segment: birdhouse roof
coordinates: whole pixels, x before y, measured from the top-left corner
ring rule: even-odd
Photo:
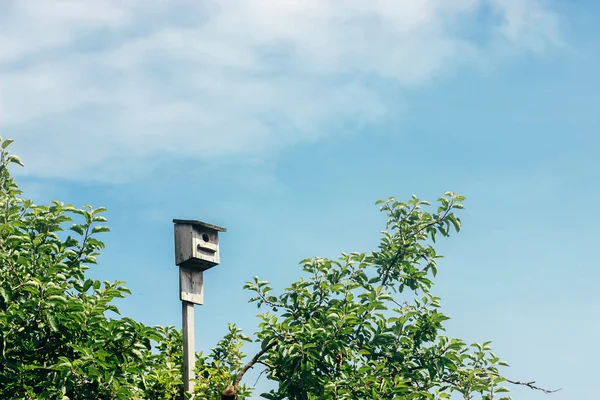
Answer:
[[[226,232],[227,230],[228,229],[222,227],[207,223],[197,220],[191,220],[173,219],[173,223],[178,224],[183,224],[196,226],[200,226],[206,228],[211,229],[222,232]]]

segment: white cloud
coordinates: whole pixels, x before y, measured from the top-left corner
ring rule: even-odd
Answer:
[[[105,179],[117,175],[124,179],[144,169],[152,159],[177,155],[210,159],[261,157],[296,143],[317,140],[343,127],[367,124],[397,112],[398,105],[385,102],[389,92],[425,84],[454,69],[494,60],[496,47],[538,51],[560,43],[556,17],[542,0],[371,0],[276,0],[136,1],[114,0],[76,1],[17,0],[0,3],[0,126],[4,135],[16,138],[16,147],[28,165],[26,172],[39,176]],[[496,23],[482,24],[480,19],[483,12],[494,13]]]
[[[503,16],[503,21],[500,30],[501,34],[512,43],[520,44],[525,47],[537,50],[542,50],[549,45],[563,45],[562,41],[559,35],[559,22],[557,16],[544,6],[548,2],[543,0],[534,0],[530,1],[516,0],[492,0],[493,5]]]

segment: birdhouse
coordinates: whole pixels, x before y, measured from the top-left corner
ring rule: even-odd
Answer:
[[[175,251],[176,265],[190,269],[195,269],[203,271],[220,264],[219,243],[218,232],[226,232],[226,229],[221,227],[195,220],[182,220],[174,219],[175,239]]]

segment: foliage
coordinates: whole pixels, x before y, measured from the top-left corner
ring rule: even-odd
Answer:
[[[467,400],[477,393],[484,399],[491,399],[508,390],[500,385],[505,380],[498,372],[498,366],[505,365],[491,350],[489,343],[466,345],[462,340],[443,336],[443,322],[449,318],[440,312],[440,299],[431,294],[432,278],[436,276],[438,255],[433,246],[437,236],[449,236],[452,231],[458,232],[462,224],[454,212],[463,208],[464,197],[448,192],[438,200],[439,204],[435,213],[423,212],[422,208],[431,204],[414,196],[406,203],[390,199],[378,202],[389,219],[378,249],[370,253],[343,254],[338,260],[315,258],[302,261],[302,269],[309,277],[295,282],[280,295],[273,295],[269,283],[256,278],[245,286],[257,295],[252,299],[260,307],[266,307],[270,310],[260,315],[261,323],[257,336],[263,347],[271,346],[261,359],[267,367],[268,378],[279,382],[279,388],[263,395],[267,399],[396,399],[450,399],[450,393],[459,392]]]
[[[57,202],[47,205],[36,205],[30,200],[24,199],[8,168],[10,164],[22,164],[20,159],[6,151],[12,141],[0,139],[0,399],[178,399],[182,386],[181,359],[181,333],[171,327],[150,327],[128,318],[118,318],[118,310],[112,301],[131,293],[119,282],[103,282],[86,278],[85,273],[105,246],[96,236],[108,230],[102,208],[85,207],[80,209]],[[215,367],[239,368],[239,362],[233,359],[224,359],[223,354],[242,356],[239,350],[240,332],[232,325],[230,333],[207,357],[199,354],[198,371],[209,377]],[[223,374],[211,379],[217,388],[224,388],[230,382],[229,375]],[[219,384],[219,378],[229,381]]]
[[[195,395],[194,399],[199,400],[211,400],[218,399],[223,391],[230,385],[238,371],[242,368],[242,363],[245,356],[241,351],[244,342],[249,342],[250,338],[242,333],[235,325],[229,325],[229,331],[225,336],[212,351],[211,355],[207,357],[201,353],[197,353],[196,368],[196,376]],[[243,399],[250,395],[252,391],[247,386],[241,385],[238,392],[238,398]]]
[[[305,275],[276,296],[268,283],[256,277],[244,287],[255,294],[251,301],[268,310],[259,315],[260,323],[256,341],[261,343],[260,351],[247,361],[241,346],[251,340],[234,325],[209,354],[197,353],[195,399],[200,400],[247,398],[252,390],[241,383],[246,372],[258,364],[264,365],[267,378],[278,382],[278,388],[262,394],[265,399],[315,400],[319,399],[449,399],[452,393],[458,393],[465,399],[508,399],[498,367],[506,365],[491,350],[489,342],[468,345],[459,339],[443,336],[443,322],[449,318],[440,311],[440,300],[431,291],[440,257],[433,246],[437,237],[460,231],[461,222],[454,212],[463,208],[464,197],[447,191],[433,214],[422,210],[430,204],[414,196],[406,203],[391,198],[378,203],[389,218],[378,249],[372,252],[344,254],[337,260],[314,258],[300,262]],[[37,205],[23,197],[8,168],[10,164],[22,164],[20,159],[6,151],[12,141],[0,139],[0,399],[180,399],[182,388],[182,333],[172,327],[149,326],[120,315],[112,301],[131,293],[121,282],[103,282],[87,278],[85,273],[105,246],[96,236],[107,231],[104,208],[78,208],[55,201],[48,205]],[[541,390],[531,383],[510,382]]]

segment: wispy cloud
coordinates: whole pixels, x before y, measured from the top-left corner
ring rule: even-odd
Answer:
[[[312,0],[264,1],[256,0],[147,2],[114,0],[78,1],[11,0],[0,4],[0,126],[4,135],[15,137],[29,174],[76,179],[127,179],[162,157],[180,156],[214,160],[259,158],[296,143],[313,141],[396,114],[397,105],[387,101],[391,93],[425,84],[458,68],[472,68],[499,60],[507,51],[542,51],[560,43],[557,17],[542,0],[422,0],[338,1]]]

